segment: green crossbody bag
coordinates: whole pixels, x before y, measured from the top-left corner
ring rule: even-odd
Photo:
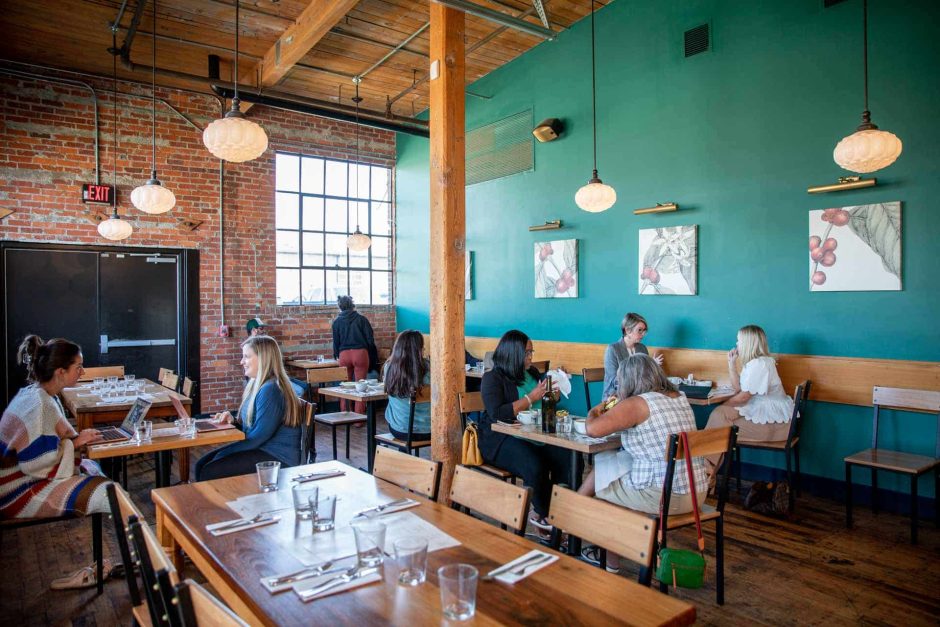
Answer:
[[[679,437],[684,450],[693,506],[693,511],[698,538],[699,552],[689,550],[664,547],[659,550],[658,557],[658,565],[655,573],[656,579],[663,583],[672,583],[673,587],[698,588],[703,586],[705,578],[704,538],[702,532],[690,451],[687,434],[683,432]],[[664,518],[661,506],[660,517],[660,538],[664,532]]]

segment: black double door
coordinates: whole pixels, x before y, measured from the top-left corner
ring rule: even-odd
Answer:
[[[63,337],[82,345],[85,366],[123,365],[127,373],[154,380],[161,367],[192,376],[194,369],[186,336],[195,330],[198,363],[198,313],[196,329],[188,329],[187,267],[194,261],[182,251],[117,250],[97,248],[28,246],[5,242],[3,249],[4,310],[6,388],[3,400],[5,405],[25,382],[23,368],[16,365],[16,350],[23,338],[32,332],[44,338]]]

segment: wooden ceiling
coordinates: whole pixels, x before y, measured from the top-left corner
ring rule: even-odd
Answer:
[[[384,114],[389,106],[394,114],[411,118],[429,105],[427,82],[429,38],[429,0],[242,0],[240,12],[239,71],[241,85],[257,85],[262,81],[265,90],[353,106],[354,76],[364,75],[360,87],[363,110]],[[104,76],[112,74],[111,25],[125,4],[117,37],[118,48],[124,42],[139,3],[146,3],[129,54],[133,69],[118,63],[118,77],[149,83],[153,26],[153,0],[41,0],[4,3],[0,24],[7,35],[0,40],[0,60],[16,61]],[[170,71],[156,75],[161,86],[185,88],[208,93],[208,54],[221,57],[221,80],[231,80],[234,69],[235,0],[157,0],[157,68]],[[542,38],[480,18],[466,15],[467,80],[469,84],[542,42]],[[542,0],[553,31],[562,31],[590,13],[591,0]],[[532,0],[473,0],[477,4],[541,26]],[[408,39],[408,43],[375,68],[382,59]],[[281,65],[273,63],[279,41]],[[598,8],[610,0],[597,1]]]

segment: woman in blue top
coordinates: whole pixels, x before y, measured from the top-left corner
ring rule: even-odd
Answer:
[[[430,368],[429,361],[423,357],[424,344],[422,335],[419,331],[408,330],[403,332],[397,337],[389,358],[384,365],[383,374],[388,401],[385,417],[391,433],[398,439],[407,441],[411,395],[421,386],[430,384]],[[430,402],[415,404],[412,440],[430,440]]]
[[[227,411],[215,415],[214,420],[221,423],[236,423],[245,433],[245,440],[233,443],[206,454],[196,462],[196,480],[201,481],[252,473],[258,461],[279,461],[286,467],[300,464],[300,426],[303,412],[295,389],[292,385],[284,368],[282,354],[275,340],[267,335],[251,336],[243,342],[241,364],[249,380],[244,392],[237,420]]]

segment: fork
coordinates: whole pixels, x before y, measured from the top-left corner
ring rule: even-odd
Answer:
[[[226,530],[235,527],[254,524],[263,520],[267,516],[267,512],[262,512],[250,519],[243,519],[230,522],[219,527],[215,527],[212,531],[217,531]]]
[[[328,590],[333,588],[374,573],[379,572],[376,567],[364,568],[357,564],[339,575],[311,589],[297,592],[303,601],[308,601],[320,594]]]
[[[380,513],[389,508],[392,507],[405,504],[412,500],[408,498],[403,498],[394,501],[360,511],[355,517],[365,516],[369,513]]]
[[[491,581],[502,575],[507,574],[515,576],[521,576],[531,567],[539,565],[550,559],[553,556],[543,553],[532,556],[522,561],[511,566],[508,565],[500,567],[483,576],[482,581]]]

